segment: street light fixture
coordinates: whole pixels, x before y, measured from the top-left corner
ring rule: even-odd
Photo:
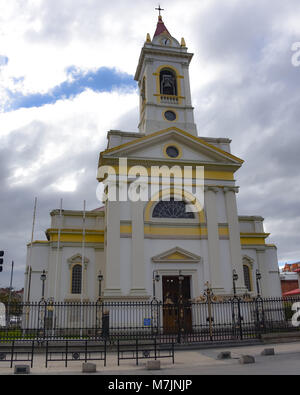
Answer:
[[[236,295],[236,282],[238,279],[238,274],[237,274],[235,269],[234,268],[232,277],[233,281],[233,286],[234,298]]]
[[[156,270],[154,271],[153,272],[153,297],[154,301],[156,299],[155,290],[155,282],[159,282],[160,278],[160,276]]]
[[[262,276],[261,275],[261,274],[257,268],[256,273],[256,278],[257,292],[257,296],[260,296],[260,281]]]
[[[101,282],[102,282],[104,277],[101,273],[101,271],[100,271],[97,277],[99,282],[99,288],[98,301],[102,300],[101,299]]]
[[[44,300],[44,296],[45,286],[46,276],[47,278],[46,273],[44,269],[40,277],[40,278],[42,282],[42,300]]]

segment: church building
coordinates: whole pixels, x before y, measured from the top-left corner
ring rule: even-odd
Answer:
[[[120,193],[120,184],[128,191],[137,173],[145,175],[139,187],[148,193],[149,199],[138,200],[117,198],[105,200],[102,206],[91,211],[79,210],[56,209],[51,212],[51,222],[44,241],[34,241],[28,245],[25,279],[25,300],[38,301],[43,297],[61,302],[76,301],[96,301],[100,296],[103,301],[149,301],[153,299],[178,301],[179,279],[184,300],[197,299],[209,285],[215,295],[225,296],[232,295],[234,291],[240,295],[271,297],[281,297],[281,289],[276,246],[267,242],[269,234],[264,231],[264,219],[260,216],[239,215],[237,211],[237,195],[239,188],[236,184],[236,175],[244,161],[230,152],[231,139],[199,136],[194,119],[189,76],[189,66],[194,54],[189,52],[184,39],[178,40],[169,33],[160,15],[152,39],[148,33],[139,58],[135,75],[139,90],[139,132],[107,131],[107,148],[100,154],[98,168],[98,182],[105,182],[105,168],[113,169],[119,184],[115,187]],[[203,169],[203,207],[197,211],[188,211],[189,203],[184,197],[180,199],[174,176],[168,189],[159,184],[153,199],[148,178],[153,169],[175,169],[184,173],[184,168],[193,169],[189,174],[190,186],[196,185],[196,167]],[[43,293],[41,275],[44,271],[45,278]],[[110,187],[106,184],[105,192]]]

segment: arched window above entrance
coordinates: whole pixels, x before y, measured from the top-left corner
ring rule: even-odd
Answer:
[[[153,218],[179,218],[194,219],[195,217],[194,213],[192,212],[186,212],[187,204],[185,201],[178,201],[171,197],[169,201],[163,201],[163,200],[157,203],[153,210],[152,215]]]

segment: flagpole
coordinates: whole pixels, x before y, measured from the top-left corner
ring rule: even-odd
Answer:
[[[29,255],[28,272],[28,280],[27,285],[28,283],[27,298],[28,303],[30,300],[30,293],[31,283],[32,265],[32,261],[31,263],[32,255],[32,249],[34,234],[35,221],[36,215],[37,197],[35,197],[34,210],[33,214],[32,231],[31,236],[30,251]]]
[[[59,215],[58,234],[57,246],[56,257],[56,262],[55,273],[55,277],[54,282],[55,280],[54,293],[54,299],[56,302],[57,298],[57,283],[58,265],[59,258],[60,242],[61,235],[62,219],[62,205],[63,199],[60,199],[60,208]]]
[[[86,228],[85,230],[86,224],[85,225],[86,217],[86,202],[84,199],[83,216],[82,236],[82,250],[81,269],[81,331],[80,329],[81,337],[82,337],[83,316],[83,305],[82,307],[83,301],[83,297],[84,277],[84,266],[85,246],[85,238]]]

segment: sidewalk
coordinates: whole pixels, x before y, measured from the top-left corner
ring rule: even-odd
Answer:
[[[89,361],[97,365],[97,373],[92,374],[109,375],[194,375],[224,374],[228,375],[233,374],[293,374],[300,375],[300,342],[293,342],[291,343],[269,344],[267,345],[263,344],[248,346],[228,347],[193,350],[179,350],[175,351],[175,362],[173,365],[171,359],[161,359],[161,370],[153,371],[145,370],[146,360],[140,360],[137,367],[134,360],[124,360],[120,361],[120,366],[117,365],[117,354],[109,352],[107,355],[107,363],[105,368],[102,361]],[[31,374],[56,375],[82,375],[82,361],[68,361],[68,367],[65,367],[63,360],[58,362],[52,361],[48,362],[48,368],[45,367],[45,354],[35,354],[33,368],[29,369]],[[10,363],[7,361],[0,361],[0,375],[9,375],[14,374],[14,368],[10,368]],[[240,365],[238,361],[241,355],[251,355],[255,357],[255,364]],[[218,360],[217,355],[222,351],[231,351],[231,359],[225,360]],[[261,351],[266,348],[275,348],[275,356],[262,356]],[[29,362],[20,362],[13,364],[29,365]]]

